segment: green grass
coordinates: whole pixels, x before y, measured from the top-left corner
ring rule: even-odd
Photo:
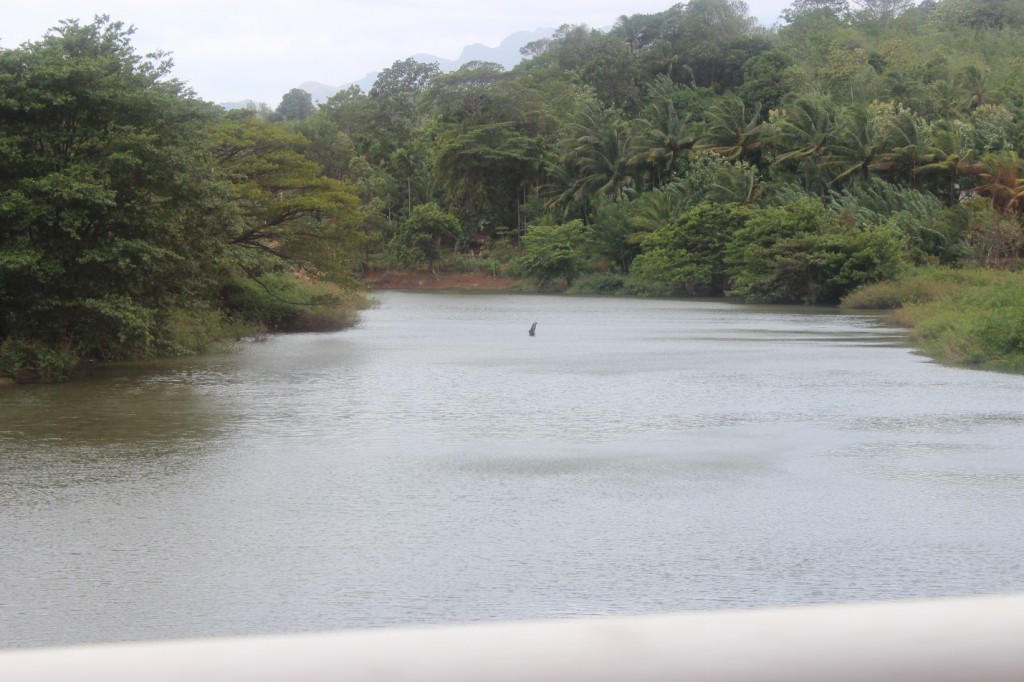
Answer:
[[[930,267],[910,270],[897,280],[868,286],[854,292],[843,301],[843,308],[893,309],[892,321],[911,329],[912,337],[925,353],[941,362],[1003,371],[1024,372],[1024,273],[981,269],[958,269]]]

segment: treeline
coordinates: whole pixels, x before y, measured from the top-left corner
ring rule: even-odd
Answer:
[[[451,74],[408,58],[383,71],[368,94],[352,87],[316,108],[307,93],[295,89],[262,116],[288,125],[311,140],[306,154],[357,188],[362,200],[365,268],[474,268],[524,275],[544,287],[646,293],[732,294],[759,301],[833,303],[859,284],[891,277],[902,263],[1016,267],[1022,254],[1021,214],[1024,210],[1021,114],[1024,100],[1024,6],[1011,0],[859,0],[796,0],[780,27],[760,27],[739,0],[692,0],[651,15],[623,16],[608,33],[572,25],[524,48],[524,61],[511,72],[491,63],[470,63]]]
[[[740,0],[692,0],[655,14],[622,16],[607,33],[574,24],[524,48],[524,61],[510,72],[493,63],[470,63],[453,73],[407,58],[384,70],[368,93],[352,87],[318,106],[300,89],[285,94],[278,106],[228,113],[196,100],[166,73],[166,65],[133,55],[119,24],[64,25],[38,44],[0,53],[0,153],[12,156],[0,172],[0,337],[11,343],[71,344],[82,357],[108,357],[172,346],[173,313],[264,320],[268,304],[316,281],[396,268],[469,269],[523,276],[546,288],[661,294],[733,295],[756,301],[835,303],[859,285],[892,278],[907,264],[1018,269],[1023,252],[1024,164],[1017,153],[1024,139],[1024,5],[1014,0],[795,0],[780,27],[760,27]]]

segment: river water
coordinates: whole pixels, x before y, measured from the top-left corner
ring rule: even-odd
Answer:
[[[943,367],[916,354],[876,318],[817,309],[746,306],[720,302],[385,292],[356,329],[334,334],[281,336],[222,355],[108,369],[75,384],[0,389],[0,646],[15,646],[670,611],[1024,591],[1024,377]]]

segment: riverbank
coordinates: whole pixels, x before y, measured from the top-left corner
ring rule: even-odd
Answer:
[[[1024,273],[984,269],[957,269],[942,267],[912,268],[895,280],[876,283],[853,292],[842,304],[844,308],[891,310],[890,317],[894,323],[911,329],[911,339],[927,355],[943,363],[999,371],[1024,372]]]
[[[479,272],[457,273],[440,273],[436,275],[428,271],[369,271],[363,278],[363,284],[372,290],[410,290],[459,291],[516,291],[522,289],[524,283],[520,279],[505,277],[496,277]]]

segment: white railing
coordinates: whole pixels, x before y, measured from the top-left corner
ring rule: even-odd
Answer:
[[[119,644],[0,651],[0,679],[4,682],[75,682],[243,681],[443,681],[447,682],[536,681],[627,681],[631,682],[722,681],[948,681],[1021,682],[1024,678],[1024,595],[1016,596],[938,599],[929,601],[712,612],[479,625],[344,631],[335,633]]]

